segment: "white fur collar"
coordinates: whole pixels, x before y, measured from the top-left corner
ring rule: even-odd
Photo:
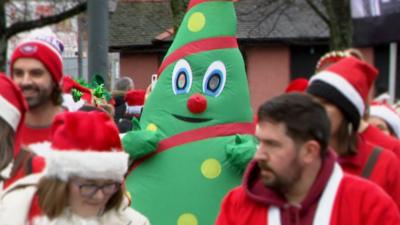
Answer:
[[[17,183],[25,183],[23,182],[17,182],[3,192],[0,197],[0,220],[2,225],[25,225],[27,217],[30,207],[33,195],[36,191],[36,186],[34,185],[28,186],[24,188],[16,189],[11,189],[19,184]],[[25,181],[24,179],[20,181]]]
[[[47,216],[41,216],[34,219],[33,224],[34,225],[68,225],[72,224],[77,225],[101,225],[100,220],[97,218],[83,218],[78,216],[74,214],[68,209],[66,209],[62,215],[52,220],[49,220]]]

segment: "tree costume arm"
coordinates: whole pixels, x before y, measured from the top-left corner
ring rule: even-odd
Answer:
[[[257,142],[255,138],[253,136],[249,135],[242,135],[237,134],[235,137],[234,142],[227,144],[225,148],[225,151],[228,162],[236,169],[242,173],[243,173],[248,164],[251,160],[252,159],[257,148]]]
[[[124,149],[129,155],[132,160],[136,160],[153,152],[157,149],[158,144],[162,138],[161,132],[147,129],[139,129],[137,130],[133,130],[126,133],[122,139],[122,142]]]

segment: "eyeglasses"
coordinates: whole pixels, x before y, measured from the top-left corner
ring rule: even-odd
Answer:
[[[79,187],[80,194],[84,197],[87,198],[91,198],[100,190],[102,191],[104,195],[111,195],[117,192],[121,186],[121,184],[117,182],[113,183],[106,184],[99,186],[101,185],[89,184],[82,184],[78,182],[72,182]]]

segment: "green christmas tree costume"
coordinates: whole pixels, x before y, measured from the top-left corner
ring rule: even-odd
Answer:
[[[132,207],[138,210],[148,217],[153,225],[209,225],[213,224],[219,210],[221,200],[227,192],[241,182],[241,172],[254,153],[256,146],[253,135],[254,129],[244,62],[238,47],[236,37],[236,16],[233,3],[229,1],[214,1],[196,0],[190,2],[187,12],[176,36],[159,69],[159,78],[153,90],[146,101],[139,125],[141,129],[129,132],[123,138],[124,147],[134,162],[126,181],[128,190],[132,197]]]

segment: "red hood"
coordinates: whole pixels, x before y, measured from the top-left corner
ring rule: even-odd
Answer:
[[[265,205],[274,205],[281,208],[287,204],[287,202],[283,195],[272,190],[264,186],[260,177],[260,170],[258,166],[256,161],[253,160],[249,165],[244,175],[244,179],[242,184],[247,196],[251,199],[258,203]],[[336,158],[333,152],[329,151],[328,156],[323,160],[322,166],[316,179],[313,185],[309,191],[306,197],[301,204],[301,209],[306,210],[317,202],[325,187],[333,170],[334,165]]]

